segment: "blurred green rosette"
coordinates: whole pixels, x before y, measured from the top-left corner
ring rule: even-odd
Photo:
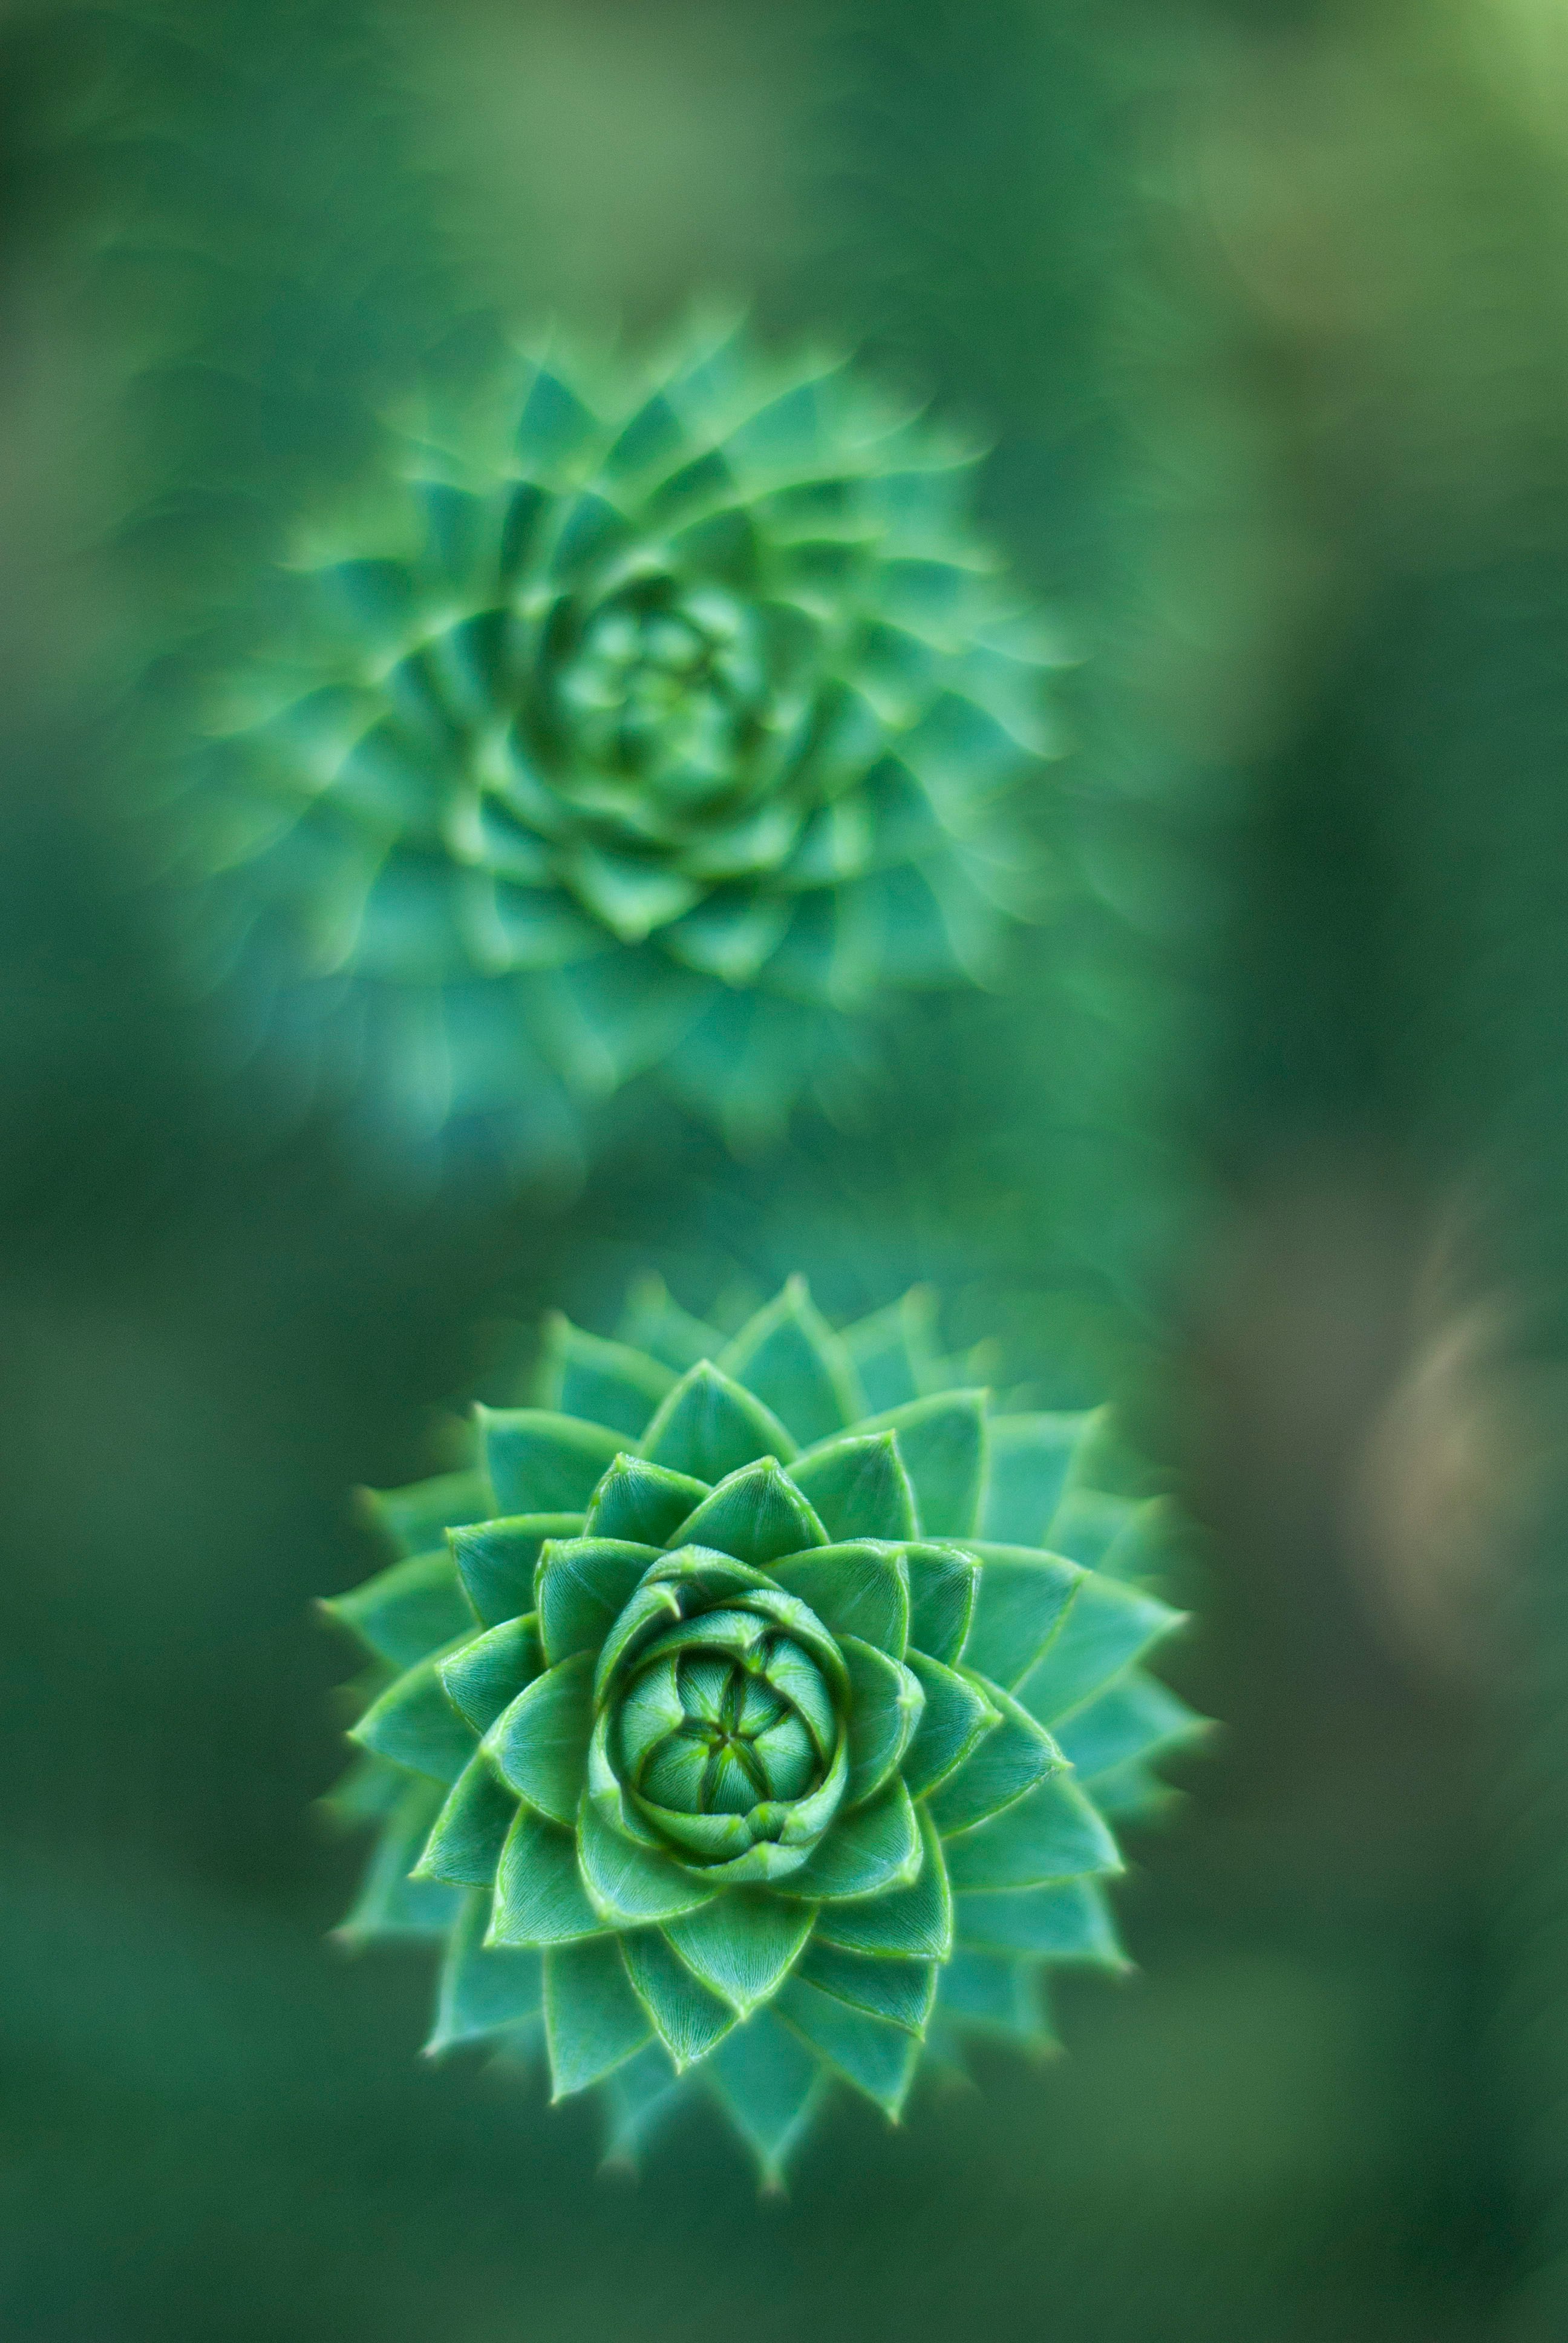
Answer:
[[[1151,1757],[1194,1733],[1199,1721],[1140,1664],[1180,1617],[1142,1584],[1158,1549],[1162,1510],[1096,1485],[1110,1440],[1101,1416],[999,1411],[965,1363],[941,1356],[921,1294],[835,1333],[797,1279],[729,1338],[684,1313],[655,1282],[635,1293],[616,1341],[550,1322],[535,1406],[480,1411],[468,1468],[369,1500],[399,1559],[330,1608],[371,1654],[356,1764],[335,1803],[378,1826],[378,1842],[347,1937],[435,1936],[444,1946],[433,2050],[488,2037],[516,2054],[542,2034],[557,2097],[603,2086],[615,2147],[625,2154],[692,2088],[709,2091],[774,2182],[835,2080],[898,2117],[921,2064],[955,2066],[970,2036],[1037,2049],[1050,2041],[1040,1974],[1052,1962],[1122,1963],[1103,1883],[1121,1866],[1111,1822],[1160,1802]]]
[[[875,1018],[908,990],[991,981],[1010,921],[1031,911],[1039,881],[1015,786],[1054,750],[1051,632],[1008,585],[966,518],[973,452],[832,357],[775,358],[735,326],[693,327],[658,358],[546,345],[477,368],[387,431],[384,473],[300,534],[295,564],[272,581],[253,634],[218,678],[182,812],[235,937],[284,970],[336,985],[411,1115],[428,1124],[513,1110],[568,1126],[632,1076],[657,1065],[678,1099],[746,1148],[774,1137],[799,1098],[852,1099],[876,1066]]]

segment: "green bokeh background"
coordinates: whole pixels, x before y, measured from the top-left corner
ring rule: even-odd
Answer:
[[[1463,2343],[1560,2333],[1568,2247],[1568,1611],[1559,1553],[1568,1120],[1568,17],[1554,0],[190,0],[161,10],[15,5],[0,15],[0,2332],[35,2343],[481,2343],[990,2335],[1074,2343]],[[181,642],[369,441],[368,416],[455,317],[488,308],[648,327],[711,291],[749,299],[762,332],[836,336],[994,443],[980,490],[989,528],[1079,643],[1070,756],[1041,792],[1058,895],[1004,998],[915,1011],[889,1095],[856,1131],[802,1119],[786,1152],[743,1166],[641,1096],[608,1116],[579,1194],[503,1193],[472,1163],[376,1165],[306,1070],[259,1064],[180,974],[178,908],[129,842],[125,695],[177,710]],[[336,1650],[307,1608],[371,1566],[345,1493],[430,1469],[433,1410],[494,1380],[539,1307],[602,1314],[650,1259],[694,1302],[804,1265],[829,1310],[870,1306],[925,1275],[1047,1404],[1116,1393],[1200,1524],[1179,1591],[1197,1614],[1170,1673],[1224,1730],[1179,1770],[1187,1802],[1137,1844],[1120,1902],[1140,1976],[1062,1987],[1060,2059],[985,2066],[980,2093],[919,2097],[900,2131],[845,2105],[809,2147],[789,2201],[761,2204],[718,2127],[694,2117],[632,2181],[598,2176],[594,2113],[467,2063],[421,2064],[427,1960],[332,1948],[356,1858],[310,1812],[337,1769]]]

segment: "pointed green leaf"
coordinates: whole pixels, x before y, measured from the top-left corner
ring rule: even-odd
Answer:
[[[1009,1689],[1016,1688],[1060,1627],[1070,1604],[1078,1601],[1084,1581],[1077,1566],[1057,1556],[978,1541],[973,1549],[982,1564],[975,1609],[963,1654],[966,1665]]]
[[[487,1518],[496,1509],[487,1473],[477,1468],[436,1476],[392,1491],[358,1490],[357,1502],[371,1523],[404,1555],[417,1555],[438,1548],[446,1530]]]
[[[548,1544],[542,1553],[536,1580],[541,1640],[551,1665],[581,1653],[597,1654],[658,1552],[655,1546],[588,1536]]]
[[[1014,1688],[1026,1708],[1050,1727],[1079,1707],[1152,1644],[1181,1623],[1182,1615],[1154,1597],[1122,1585],[1097,1572],[1084,1576],[1066,1618],[1035,1665]]]
[[[1006,1809],[1063,1764],[1062,1755],[1049,1735],[1019,1703],[995,1684],[982,1680],[977,1686],[999,1715],[998,1724],[980,1739],[972,1753],[928,1798],[930,1812],[944,1839]]]
[[[920,2055],[920,2039],[901,2027],[872,2016],[801,1980],[798,1975],[787,1980],[774,2006],[787,2024],[847,2082],[871,2099],[895,2121],[910,2088]]]
[[[671,1543],[677,1545],[696,1544],[726,1554],[759,1569],[809,1547],[825,1547],[829,1541],[820,1521],[776,1460],[769,1457],[740,1468],[718,1485],[678,1527]]]
[[[489,1888],[494,1883],[501,1852],[518,1809],[515,1796],[498,1781],[485,1757],[477,1752],[457,1778],[436,1818],[416,1867],[416,1876],[473,1888]]]
[[[621,1342],[601,1340],[578,1329],[558,1312],[545,1321],[538,1397],[541,1407],[616,1430],[637,1441],[676,1378],[670,1367]]]
[[[667,1856],[631,1840],[615,1828],[595,1801],[583,1798],[578,1826],[578,1863],[590,1900],[602,1917],[617,1927],[638,1927],[697,1911],[711,1901],[711,1891]]]
[[[516,1516],[482,1523],[452,1533],[452,1556],[472,1606],[484,1624],[494,1626],[535,1611],[535,1571],[545,1542],[578,1536],[584,1525],[581,1513]]]
[[[542,1964],[538,1952],[486,1948],[484,1942],[492,1901],[487,1888],[466,1895],[448,1938],[440,1973],[435,2028],[426,2052],[434,2056],[454,2046],[501,2032],[537,2015],[542,2006]]]
[[[941,1961],[952,1951],[953,1909],[943,1853],[934,1826],[922,1807],[915,1808],[924,1851],[919,1875],[910,1885],[861,1899],[824,1904],[817,1918],[816,1939],[849,1950],[877,1956]]]
[[[980,1564],[966,1552],[952,1547],[921,1544],[907,1547],[904,1559],[910,1595],[910,1642],[912,1647],[951,1667],[963,1654],[978,1595]]]
[[[673,1543],[673,1533],[707,1494],[706,1483],[637,1457],[619,1455],[598,1485],[582,1528],[588,1535],[663,1548]]]
[[[915,1538],[917,1526],[914,1495],[893,1432],[850,1433],[825,1442],[793,1461],[789,1476],[810,1503],[833,1542],[867,1538],[896,1542]]]
[[[935,1339],[935,1303],[930,1288],[915,1288],[889,1308],[844,1329],[840,1338],[859,1374],[870,1408],[888,1411],[925,1394],[933,1388],[933,1377],[940,1363]]]
[[[959,1943],[968,1948],[1010,1955],[1028,1954],[1060,1962],[1074,1960],[1119,1969],[1128,1966],[1103,1891],[1094,1879],[1078,1878],[1053,1885],[1000,1893],[968,1893],[955,1899],[955,1930]]]
[[[744,2016],[770,1999],[809,1937],[816,1915],[809,1905],[784,1901],[768,1891],[736,1888],[688,1916],[670,1922],[664,1933],[694,1974]]]
[[[1100,1552],[1094,1566],[1111,1577],[1133,1585],[1158,1584],[1167,1571],[1172,1547],[1179,1538],[1182,1519],[1169,1498],[1157,1498],[1132,1505]],[[1072,1556],[1079,1559],[1077,1547],[1088,1542],[1076,1534],[1071,1516],[1078,1494],[1070,1491],[1064,1503],[1066,1534],[1075,1539]]]
[[[918,2036],[922,2035],[936,1996],[936,1963],[896,1956],[874,1956],[841,1950],[819,1941],[811,1944],[795,1973],[801,1980],[866,2013]]]
[[[1021,1799],[994,1817],[943,1842],[950,1877],[955,1891],[1033,1886],[1065,1878],[1117,1871],[1123,1867],[1113,1837],[1090,1800],[1064,1773],[1049,1775]]]
[[[722,2042],[703,2066],[702,2073],[721,2107],[757,2157],[764,2187],[779,2188],[789,2155],[807,2132],[824,2091],[826,2079],[819,2060],[769,2007],[760,2009]]]
[[[980,1741],[1000,1720],[1000,1714],[974,1680],[930,1659],[911,1647],[907,1664],[923,1688],[924,1707],[900,1772],[912,1796],[920,1796],[946,1780],[973,1750]]]
[[[678,2072],[707,2056],[738,2024],[736,2012],[724,2001],[705,1987],[678,1957],[657,1929],[643,1929],[622,1938],[621,1950],[628,1978]]]
[[[473,1628],[473,1615],[449,1553],[443,1549],[399,1561],[348,1593],[324,1602],[320,1607],[352,1632],[373,1654],[405,1670]]]
[[[615,1938],[555,1947],[545,1952],[543,1994],[546,2037],[552,2078],[552,2103],[600,2081],[642,2046],[653,2031],[647,2012],[632,1989]]]
[[[879,1895],[910,1883],[920,1874],[924,1846],[911,1802],[902,1782],[895,1779],[874,1799],[850,1815],[840,1815],[804,1865],[777,1885],[779,1894],[822,1901]]]
[[[946,1393],[910,1402],[856,1427],[861,1433],[888,1429],[893,1432],[914,1493],[922,1536],[969,1538],[976,1527],[984,1473],[986,1445],[986,1393],[972,1390]]]
[[[488,1946],[543,1947],[604,1935],[605,1925],[592,1908],[580,1877],[573,1834],[548,1823],[526,1806],[518,1809],[502,1852],[496,1882],[492,1918],[486,1941]]]
[[[371,1823],[381,1823],[395,1807],[409,1785],[404,1770],[376,1756],[372,1752],[360,1750],[354,1754],[347,1769],[317,1804],[334,1826],[351,1831]]]
[[[837,1639],[853,1634],[901,1660],[908,1643],[909,1604],[908,1583],[901,1554],[863,1541],[820,1548],[778,1560],[770,1572],[780,1586],[807,1605]]]
[[[655,2038],[613,2072],[600,2087],[600,2100],[607,2116],[604,2167],[637,2172],[642,2151],[666,2117],[684,2101],[681,2083],[661,2043]]]
[[[477,1735],[483,1735],[503,1710],[542,1670],[544,1664],[534,1617],[513,1619],[473,1638],[462,1647],[437,1663],[437,1670],[446,1695]]]
[[[457,1915],[461,1892],[445,1884],[412,1879],[411,1875],[441,1801],[441,1791],[435,1783],[404,1777],[407,1786],[382,1827],[353,1908],[334,1934],[340,1942],[352,1946],[387,1937],[443,1937]]]
[[[1089,1782],[1129,1760],[1193,1738],[1208,1730],[1208,1724],[1163,1684],[1138,1669],[1129,1669],[1112,1682],[1108,1688],[1073,1713],[1056,1738],[1081,1781]]]
[[[793,1276],[774,1301],[756,1314],[728,1346],[719,1362],[726,1373],[761,1400],[787,1427],[799,1445],[816,1442],[845,1429],[863,1412],[862,1398],[844,1347],[812,1304],[805,1280]]]
[[[724,1345],[724,1336],[675,1304],[659,1276],[649,1272],[632,1285],[618,1332],[619,1341],[682,1373],[703,1359],[716,1360]]]
[[[1139,1563],[1152,1564],[1157,1554],[1157,1541],[1150,1534],[1169,1521],[1169,1509],[1158,1501],[1142,1503],[1096,1490],[1069,1487],[1052,1520],[1050,1534],[1051,1547],[1085,1567],[1108,1571],[1113,1555],[1121,1554],[1128,1569],[1109,1572],[1113,1576],[1135,1574]],[[1149,1538],[1147,1548],[1139,1534],[1141,1527]]]
[[[605,1473],[626,1444],[622,1434],[607,1427],[536,1408],[494,1411],[480,1406],[477,1413],[487,1470],[496,1493],[498,1512],[509,1514],[584,1511]]]
[[[1051,2035],[1041,2008],[1034,1966],[1029,1959],[978,1951],[956,1950],[938,1979],[938,2014],[958,2021],[965,2030],[990,2035],[1037,2052],[1053,2046]]]
[[[769,1409],[705,1360],[691,1369],[670,1392],[648,1428],[640,1446],[647,1459],[714,1485],[742,1466],[769,1454],[787,1463],[795,1453],[795,1443]]]
[[[1093,1800],[1101,1814],[1113,1823],[1148,1820],[1179,1801],[1181,1794],[1159,1777],[1151,1765],[1139,1759],[1131,1759],[1096,1776],[1093,1783]]]
[[[535,1810],[568,1828],[574,1825],[586,1780],[588,1743],[592,1726],[592,1654],[578,1654],[536,1678],[505,1710],[486,1736],[485,1750],[504,1780]]]
[[[477,1737],[447,1698],[432,1658],[407,1671],[385,1691],[353,1728],[349,1737],[383,1758],[447,1785],[454,1782],[474,1754]]]
[[[1039,1549],[1054,1541],[1047,1538],[1077,1448],[1091,1418],[1087,1413],[991,1416],[989,1425],[989,1466],[980,1533],[989,1540]]]
[[[845,1794],[846,1811],[864,1804],[879,1790],[898,1768],[918,1725],[925,1700],[920,1682],[904,1664],[853,1635],[843,1635],[839,1641],[850,1680],[850,1704],[848,1730],[849,1777]]]

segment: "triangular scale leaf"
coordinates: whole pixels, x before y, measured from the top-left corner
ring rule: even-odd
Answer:
[[[811,1932],[816,1915],[809,1905],[788,1902],[762,1890],[734,1889],[688,1916],[668,1923],[664,1934],[697,1976],[744,2016],[769,2000],[799,1956]]]
[[[1207,1723],[1163,1684],[1137,1668],[1127,1670],[1106,1689],[1073,1713],[1056,1737],[1081,1780],[1087,1782],[1132,1759],[1198,1736],[1209,1729]]]
[[[895,1433],[903,1463],[913,1487],[922,1536],[969,1539],[976,1527],[985,1468],[986,1393],[981,1390],[943,1393],[910,1403],[857,1427],[861,1432],[889,1429]]]
[[[897,1542],[916,1537],[917,1523],[913,1493],[893,1432],[849,1434],[823,1443],[793,1461],[789,1476],[813,1506],[829,1538],[837,1542],[865,1538]]]
[[[543,1993],[546,2038],[552,2077],[552,2100],[558,2102],[598,2082],[640,2048],[653,2032],[647,2012],[632,1989],[616,1940],[610,1939],[553,1948],[545,1953]]]
[[[483,1755],[477,1752],[457,1778],[436,1818],[416,1867],[416,1875],[472,1888],[490,1888],[494,1883],[501,1852],[518,1809],[516,1797],[499,1782]]]
[[[486,1940],[491,1946],[543,1947],[604,1935],[607,1929],[588,1901],[578,1867],[574,1836],[542,1819],[528,1807],[518,1809],[503,1850],[498,1871],[491,1923]]]
[[[1060,1750],[1043,1728],[1010,1694],[984,1680],[978,1686],[1000,1715],[997,1725],[980,1739],[972,1753],[928,1799],[929,1809],[944,1839],[1006,1809],[1064,1762]]]
[[[989,1540],[1040,1549],[1048,1544],[1048,1534],[1064,1488],[1075,1450],[1091,1417],[1087,1413],[1055,1413],[994,1415],[990,1419],[988,1472],[979,1533]]]
[[[896,1956],[874,1956],[841,1950],[820,1942],[812,1942],[795,1974],[805,1982],[862,2011],[918,2036],[922,2035],[936,1996],[936,1963]]]
[[[535,1574],[540,1552],[547,1540],[571,1538],[583,1533],[583,1515],[578,1512],[508,1517],[473,1525],[452,1532],[451,1545],[454,1561],[473,1608],[485,1626],[495,1626],[535,1610]]]
[[[597,1653],[649,1566],[658,1559],[658,1547],[592,1535],[549,1543],[542,1552],[536,1579],[540,1635],[548,1662],[555,1665],[578,1653]]]
[[[544,1664],[534,1617],[512,1619],[471,1639],[460,1650],[437,1662],[437,1671],[447,1696],[476,1733],[482,1736],[505,1707],[541,1673]]]
[[[1167,1518],[1166,1509],[1156,1501],[1151,1504],[1088,1488],[1069,1488],[1051,1522],[1049,1536],[1051,1547],[1084,1567],[1105,1570],[1113,1554],[1122,1553],[1130,1567],[1127,1572],[1112,1571],[1111,1575],[1135,1574],[1140,1542],[1136,1535],[1141,1517],[1151,1529]]]
[[[404,1674],[384,1692],[353,1727],[350,1737],[384,1758],[447,1785],[454,1782],[473,1755],[477,1737],[448,1701],[440,1682],[435,1659],[427,1659]]]
[[[769,1454],[787,1463],[795,1453],[795,1443],[779,1421],[762,1403],[705,1360],[691,1369],[672,1389],[649,1424],[640,1445],[645,1457],[713,1485],[743,1465]]]
[[[473,1614],[449,1552],[444,1549],[410,1557],[388,1567],[361,1585],[321,1604],[327,1613],[351,1631],[374,1655],[405,1670],[473,1628]]]
[[[592,1654],[579,1654],[538,1675],[505,1710],[486,1736],[485,1750],[505,1782],[536,1811],[568,1828],[574,1825],[586,1781],[588,1742],[592,1726]]]
[[[702,1359],[716,1360],[725,1344],[725,1336],[680,1308],[670,1297],[661,1278],[651,1273],[638,1280],[631,1288],[618,1332],[619,1342],[656,1359],[680,1375]]]
[[[953,1890],[1024,1888],[1070,1877],[1119,1871],[1122,1866],[1113,1837],[1090,1800],[1064,1774],[1049,1775],[1020,1800],[972,1829],[944,1840],[944,1850]]]
[[[973,1549],[982,1563],[973,1616],[964,1651],[964,1664],[1008,1689],[1017,1687],[1061,1626],[1070,1606],[1079,1599],[1085,1579],[1077,1566],[1054,1555],[978,1541]]]
[[[776,1460],[764,1458],[732,1473],[714,1489],[678,1527],[669,1542],[676,1546],[696,1544],[720,1552],[758,1568],[765,1568],[782,1557],[829,1543],[821,1522]]]
[[[953,1906],[942,1850],[934,1826],[922,1806],[915,1809],[922,1838],[923,1857],[918,1876],[910,1885],[857,1900],[825,1903],[817,1917],[815,1936],[822,1942],[869,1955],[939,1961],[947,1959],[953,1942]]]
[[[793,1276],[776,1298],[748,1322],[725,1351],[719,1362],[725,1372],[764,1403],[802,1446],[845,1430],[863,1411],[862,1398],[843,1345],[813,1306],[804,1279]]]
[[[437,2056],[451,2047],[502,2032],[536,2016],[542,2006],[542,1964],[538,1952],[487,1948],[484,1943],[491,1900],[488,1889],[466,1895],[447,1941],[439,1978],[435,2027],[426,2055]]]
[[[771,1574],[785,1590],[805,1603],[835,1637],[854,1634],[900,1660],[907,1647],[909,1615],[908,1584],[901,1554],[864,1542],[853,1542],[781,1558],[772,1565]]]
[[[655,2038],[612,2073],[599,2088],[607,2117],[604,2166],[636,2173],[642,2151],[662,2121],[682,2103],[687,2095],[662,2044]]]
[[[1095,1880],[1081,1877],[1054,1885],[1000,1893],[967,1893],[955,1899],[955,1932],[960,1944],[968,1948],[1006,1955],[1028,1954],[1058,1962],[1081,1962],[1119,1969],[1128,1966],[1103,1890]]]
[[[848,1728],[849,1777],[845,1792],[845,1812],[862,1805],[882,1788],[899,1766],[918,1725],[925,1699],[920,1680],[903,1664],[855,1635],[841,1635],[839,1644],[849,1675],[850,1704]]]
[[[636,1441],[640,1438],[651,1416],[675,1380],[674,1372],[665,1364],[625,1344],[586,1333],[558,1312],[546,1320],[537,1395],[540,1407],[609,1427]]]
[[[445,1884],[413,1879],[411,1874],[441,1801],[441,1790],[433,1782],[412,1780],[383,1825],[353,1908],[334,1934],[341,1943],[353,1946],[387,1937],[444,1937],[458,1908],[460,1891]]]
[[[803,1866],[778,1882],[778,1893],[820,1901],[881,1895],[917,1877],[923,1856],[923,1844],[910,1796],[901,1781],[894,1780],[873,1801],[836,1821]]]
[[[618,1455],[597,1489],[582,1528],[589,1535],[662,1548],[671,1544],[674,1532],[707,1494],[706,1483],[638,1457]]]
[[[1068,1615],[1035,1665],[1014,1688],[1029,1711],[1051,1729],[1181,1623],[1183,1615],[1154,1597],[1122,1585],[1097,1572],[1082,1579]]]
[[[903,2028],[854,2008],[794,1976],[787,1980],[775,2005],[783,2019],[850,2086],[876,2102],[891,2119],[896,2119],[907,2096],[920,2056],[920,2039]]]
[[[437,1549],[447,1529],[487,1519],[497,1510],[487,1473],[476,1468],[439,1475],[392,1491],[361,1489],[357,1493],[359,1505],[373,1526],[385,1535],[401,1554],[411,1556]]]
[[[653,1849],[633,1842],[613,1827],[596,1802],[585,1796],[580,1810],[578,1853],[580,1871],[591,1902],[603,1917],[614,1926],[636,1928],[699,1910],[712,1900],[712,1892],[689,1872]]]
[[[779,2188],[790,2154],[808,2130],[826,2085],[819,2061],[769,2008],[759,2009],[745,2026],[737,2027],[704,2063],[702,2073],[719,2103],[756,2157],[765,2187]]]
[[[1000,1712],[972,1679],[928,1657],[911,1647],[906,1663],[920,1683],[924,1694],[924,1707],[900,1772],[912,1796],[919,1797],[947,1779],[1000,1719]]]
[[[913,1647],[946,1664],[955,1665],[963,1654],[978,1595],[980,1564],[969,1554],[953,1547],[917,1544],[906,1548],[904,1559],[910,1596],[910,1641]]]
[[[583,1512],[601,1478],[625,1445],[624,1435],[605,1426],[538,1409],[491,1410],[480,1407],[477,1415],[487,1470],[495,1489],[498,1513],[512,1515],[552,1512]]]
[[[840,1338],[859,1377],[869,1408],[889,1411],[930,1392],[939,1360],[935,1341],[935,1302],[929,1288],[914,1288],[893,1305],[845,1329]]]
[[[958,2021],[963,2029],[1007,2040],[1020,2048],[1040,2051],[1053,2046],[1053,2036],[1042,2013],[1035,1964],[1026,1959],[978,1951],[957,1950],[939,1976],[938,2014]]]
[[[674,1953],[657,1929],[633,1931],[622,1940],[621,1950],[628,1978],[678,2072],[709,2055],[739,2022],[734,2009],[703,1986]]]

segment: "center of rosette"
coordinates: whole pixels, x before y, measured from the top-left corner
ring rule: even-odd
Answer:
[[[634,1676],[622,1704],[619,1724],[620,1754],[628,1783],[652,1805],[683,1815],[743,1815],[767,1804],[795,1804],[820,1787],[827,1769],[821,1733],[832,1712],[828,1688],[813,1661],[787,1635],[773,1635],[743,1659],[731,1653],[696,1647],[654,1660]]]
[[[593,768],[684,801],[699,802],[731,789],[764,715],[769,681],[751,642],[746,612],[731,597],[715,589],[686,592],[669,577],[641,578],[601,603],[587,619],[575,652],[564,666],[558,688],[578,747]]]

